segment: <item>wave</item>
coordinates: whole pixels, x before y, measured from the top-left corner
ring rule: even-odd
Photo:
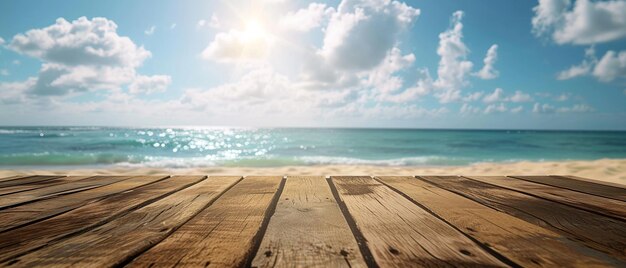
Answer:
[[[413,166],[436,165],[462,165],[472,163],[468,159],[437,156],[403,157],[405,158],[385,159],[376,160],[342,157],[314,156],[307,157],[299,157],[303,162],[309,165],[366,165],[389,166]]]
[[[343,157],[316,156],[294,157],[283,157],[271,156],[257,157],[221,158],[213,156],[197,157],[176,157],[127,155],[107,153],[88,153],[72,154],[46,153],[0,155],[0,166],[64,166],[97,165],[113,165],[127,167],[179,168],[190,168],[219,166],[232,167],[271,167],[305,165],[309,166],[318,165],[365,165],[388,166],[414,166],[437,165],[463,165],[471,163],[468,159],[434,156],[412,157],[389,159],[381,159],[377,160]]]
[[[61,166],[84,165],[98,165],[124,163],[140,163],[144,161],[144,157],[114,154],[101,153],[73,154],[69,154],[49,153],[46,152],[42,153],[18,154],[0,155],[0,166]]]
[[[8,134],[6,135],[15,134],[32,133],[34,133],[34,131],[18,129],[0,129],[0,134]]]

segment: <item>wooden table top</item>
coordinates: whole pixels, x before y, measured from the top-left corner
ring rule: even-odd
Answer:
[[[45,266],[107,267],[112,266],[153,267],[175,266],[248,267],[432,267],[450,266],[545,267],[593,266],[626,267],[626,186],[567,176],[216,176],[163,176],[33,176],[0,178],[0,266],[22,267]]]

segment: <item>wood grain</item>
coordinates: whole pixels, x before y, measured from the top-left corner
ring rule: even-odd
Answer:
[[[549,185],[583,193],[609,198],[626,202],[626,190],[623,186],[618,188],[617,184],[613,185],[609,184],[595,183],[590,180],[588,180],[581,178],[572,177],[570,178],[562,176],[510,176],[515,178],[542,184]]]
[[[14,175],[16,176],[12,176],[0,178],[0,182],[3,182],[12,180],[20,178],[22,178],[31,177],[28,175]]]
[[[139,176],[137,177],[113,177],[117,182],[99,187],[77,192],[71,194],[56,196],[54,198],[44,199],[14,207],[8,208],[0,211],[0,233],[57,215],[71,210],[81,206],[88,202],[113,194],[133,189],[137,187],[167,178],[167,176]]]
[[[12,207],[31,202],[50,198],[61,195],[64,195],[91,189],[111,184],[128,178],[129,177],[109,176],[99,176],[88,179],[88,180],[78,181],[74,183],[57,185],[33,190],[25,192],[21,192],[5,195],[0,198],[0,210],[3,209]]]
[[[41,182],[49,180],[52,180],[63,177],[65,176],[43,176],[37,175],[35,176],[29,176],[13,178],[8,179],[4,181],[0,181],[0,188],[9,187],[34,183]]]
[[[73,182],[92,177],[90,176],[68,176],[66,177],[59,177],[54,179],[38,181],[36,182],[11,186],[0,188],[0,198],[4,195],[21,192],[38,189],[46,187],[58,185],[70,182]]]
[[[554,202],[509,190],[501,187],[461,177],[451,176],[421,176],[421,178],[447,190],[451,191],[485,205],[514,216],[526,221],[557,232],[571,240],[578,242],[588,247],[605,253],[619,259],[623,262],[626,258],[626,226],[624,222]]]
[[[366,267],[355,238],[352,234],[350,228],[330,190],[327,180],[323,177],[311,177],[288,177],[275,212],[271,219],[261,245],[252,263],[254,267]]]
[[[141,186],[135,189],[112,195],[51,218],[0,234],[0,262],[4,262],[16,257],[50,244],[65,237],[94,228],[133,210],[151,203],[161,198],[198,182],[204,178],[203,176],[178,176]]]
[[[608,266],[617,264],[604,261],[593,254],[588,254],[588,249],[578,244],[555,232],[527,222],[505,213],[500,212],[476,202],[413,177],[403,176],[401,177],[379,177],[378,179],[426,208],[453,225],[461,231],[518,265],[525,267],[565,266],[572,267]]]
[[[282,181],[282,177],[268,177],[254,176],[247,177],[224,194],[211,205],[182,226],[167,238],[129,263],[130,267],[137,266],[145,267],[157,264],[161,266],[206,266],[231,267],[243,265],[253,252],[252,251],[256,237],[260,233],[262,224],[273,200],[279,197],[278,191]]]
[[[467,178],[469,178],[494,185],[525,193],[582,209],[586,210],[593,213],[597,213],[626,221],[626,202],[616,200],[583,193],[552,186],[531,182],[513,178],[498,176],[472,176]]]
[[[360,231],[363,235],[372,254],[377,264],[384,267],[435,266],[507,266],[488,253],[458,230],[452,227],[379,182],[369,177],[331,177],[332,181]]]
[[[212,177],[139,209],[133,211],[106,224],[20,257],[8,262],[22,267],[41,266],[109,267],[121,265],[165,238],[187,221],[210,204],[224,191],[238,181],[240,177]]]

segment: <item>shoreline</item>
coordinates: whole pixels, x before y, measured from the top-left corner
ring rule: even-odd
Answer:
[[[79,167],[75,169],[47,167],[8,169],[0,169],[0,177],[6,177],[16,175],[152,175],[160,174],[187,175],[197,174],[208,175],[369,175],[480,175],[484,176],[495,175],[568,175],[617,184],[626,185],[626,159],[601,159],[586,161],[553,161],[539,162],[523,161],[507,163],[480,163],[463,166],[386,166],[364,165],[321,165],[299,166],[263,167],[228,167],[218,166],[187,168],[122,167],[111,166],[103,167]]]

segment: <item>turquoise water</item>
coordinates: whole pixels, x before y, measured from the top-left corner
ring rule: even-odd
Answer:
[[[480,162],[542,161],[559,160],[590,160],[604,158],[626,158],[626,132],[483,130],[428,130],[406,129],[279,129],[219,128],[122,128],[100,127],[0,127],[0,168],[26,168],[46,166],[69,166],[78,167],[104,165],[162,167],[243,166],[255,167],[297,165],[358,164],[404,166],[463,165]]]

